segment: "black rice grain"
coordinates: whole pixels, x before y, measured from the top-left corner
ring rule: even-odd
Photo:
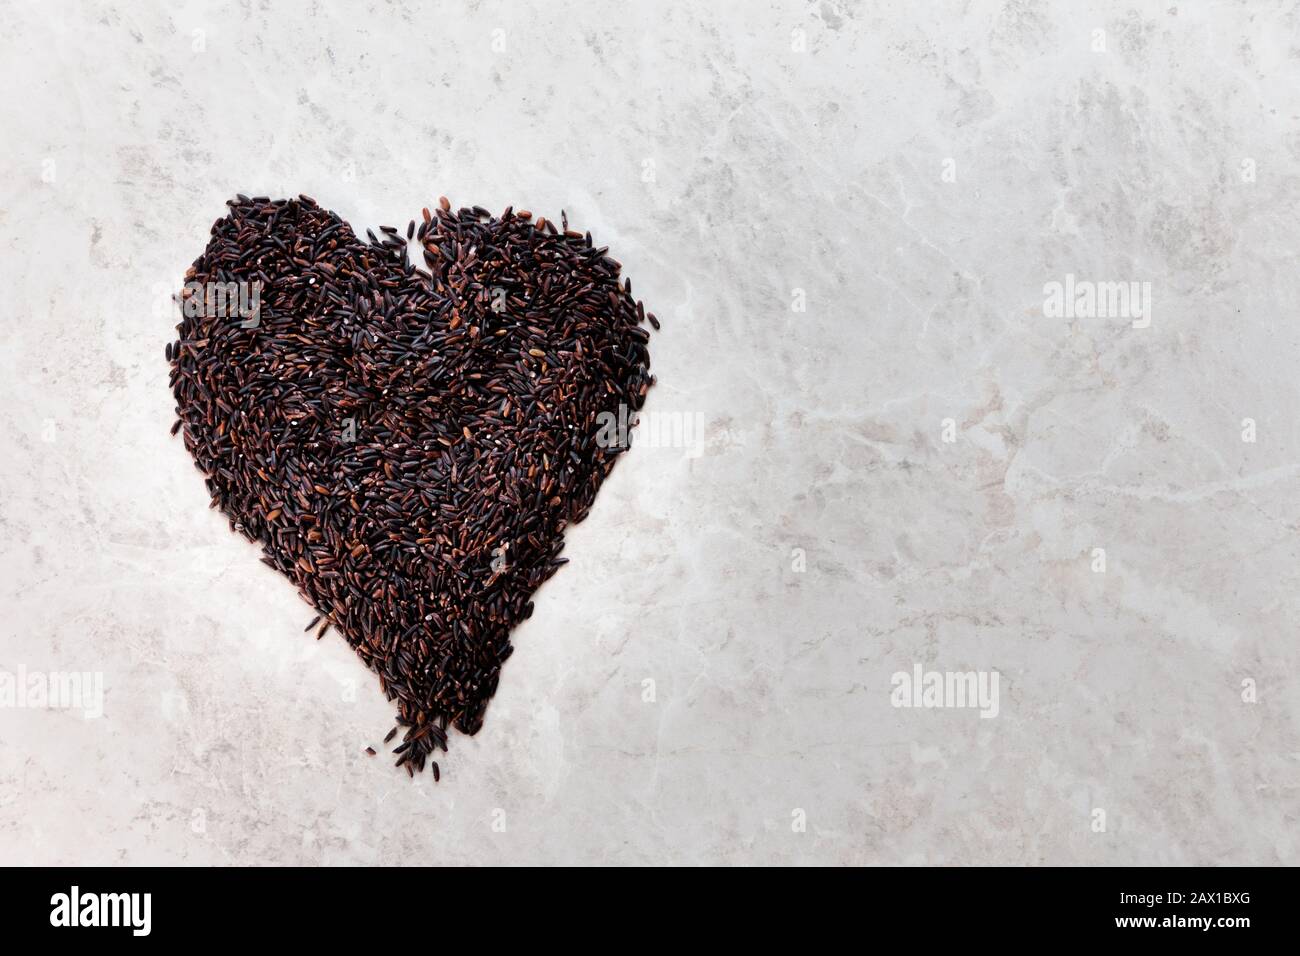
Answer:
[[[421,214],[418,240],[428,272],[408,261],[406,247],[416,228],[382,227],[362,242],[348,224],[307,197],[274,201],[240,195],[212,228],[209,245],[186,274],[186,283],[260,283],[260,312],[256,324],[188,309],[167,355],[183,440],[232,528],[262,546],[263,562],[285,574],[317,612],[318,638],[333,624],[377,676],[405,731],[397,763],[413,775],[434,751],[447,749],[446,727],[476,733],[511,650],[510,631],[532,613],[532,593],[561,565],[564,528],[584,518],[623,448],[598,442],[602,417],[642,408],[651,377],[643,309],[605,249],[592,249],[591,237],[509,208],[497,219],[478,206],[453,210],[445,196]]]

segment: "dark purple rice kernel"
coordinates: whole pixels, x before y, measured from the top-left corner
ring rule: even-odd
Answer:
[[[236,529],[262,546],[264,562],[287,576],[317,612],[318,637],[333,625],[377,675],[386,697],[396,703],[404,739],[395,752],[410,774],[436,764],[428,755],[447,748],[446,727],[475,734],[511,651],[510,630],[533,613],[533,591],[568,559],[558,557],[567,523],[582,519],[624,447],[603,448],[595,441],[601,414],[641,408],[651,377],[644,318],[657,330],[659,320],[633,299],[619,264],[585,234],[509,207],[498,220],[478,205],[454,211],[445,197],[406,227],[406,240],[391,226],[360,241],[348,224],[307,197],[274,201],[240,195],[214,224],[207,248],[186,274],[186,282],[261,282],[260,323],[249,329],[227,317],[185,316],[166,350],[182,439],[208,483],[210,496]],[[409,262],[406,242],[416,235],[427,271]]]

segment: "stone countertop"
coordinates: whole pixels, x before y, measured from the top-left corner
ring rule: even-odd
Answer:
[[[547,5],[208,3],[9,4],[0,9],[3,145],[0,277],[8,305],[0,364],[0,861],[49,864],[736,863],[1300,864],[1299,425],[1298,421],[1300,161],[1293,4],[774,3]],[[175,322],[170,297],[232,194],[311,195],[359,228],[404,224],[444,193],[455,203],[560,214],[608,245],[664,328],[652,341],[658,440],[633,448],[568,541],[570,564],[540,591],[480,734],[453,738],[440,785],[365,754],[391,727],[393,709],[345,642],[301,633],[312,612],[215,511],[178,438],[163,352]],[[36,692],[85,674],[75,707]]]

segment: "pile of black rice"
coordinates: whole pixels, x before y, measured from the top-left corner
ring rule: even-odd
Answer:
[[[263,547],[263,562],[285,574],[317,612],[318,638],[333,625],[375,673],[389,699],[398,701],[396,763],[413,775],[447,746],[448,727],[475,734],[511,651],[510,630],[533,613],[532,592],[561,565],[564,527],[583,518],[627,443],[598,440],[603,421],[641,409],[650,385],[647,320],[658,327],[620,278],[621,266],[587,235],[508,207],[499,218],[476,206],[453,211],[445,198],[402,234],[389,226],[361,241],[345,221],[307,196],[281,200],[239,195],[212,228],[209,244],[186,274],[178,339],[166,347],[180,430],[216,506],[229,517],[232,528]],[[257,314],[213,307],[212,290],[256,290]],[[410,248],[420,249],[424,269],[409,261]]]

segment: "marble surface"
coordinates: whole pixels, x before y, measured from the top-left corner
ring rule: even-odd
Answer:
[[[8,304],[0,363],[0,683],[0,863],[246,864],[497,863],[1300,864],[1298,277],[1300,16],[1294,3],[758,3],[601,5],[252,3],[65,3],[0,5],[2,283]],[[567,544],[572,563],[543,588],[479,736],[453,739],[440,785],[364,754],[391,726],[392,707],[342,640],[301,634],[309,609],[214,512],[172,424],[164,347],[174,323],[168,298],[232,193],[311,194],[361,228],[404,223],[434,199],[560,213],[610,246],[665,327],[651,346],[659,381],[648,410],[703,425],[699,439],[633,449]],[[901,707],[896,678],[924,672],[997,674],[998,709]],[[12,690],[85,672],[79,707]],[[1150,309],[1133,316],[1094,283],[1150,283]],[[1102,291],[1101,308],[1053,309],[1050,288]]]

